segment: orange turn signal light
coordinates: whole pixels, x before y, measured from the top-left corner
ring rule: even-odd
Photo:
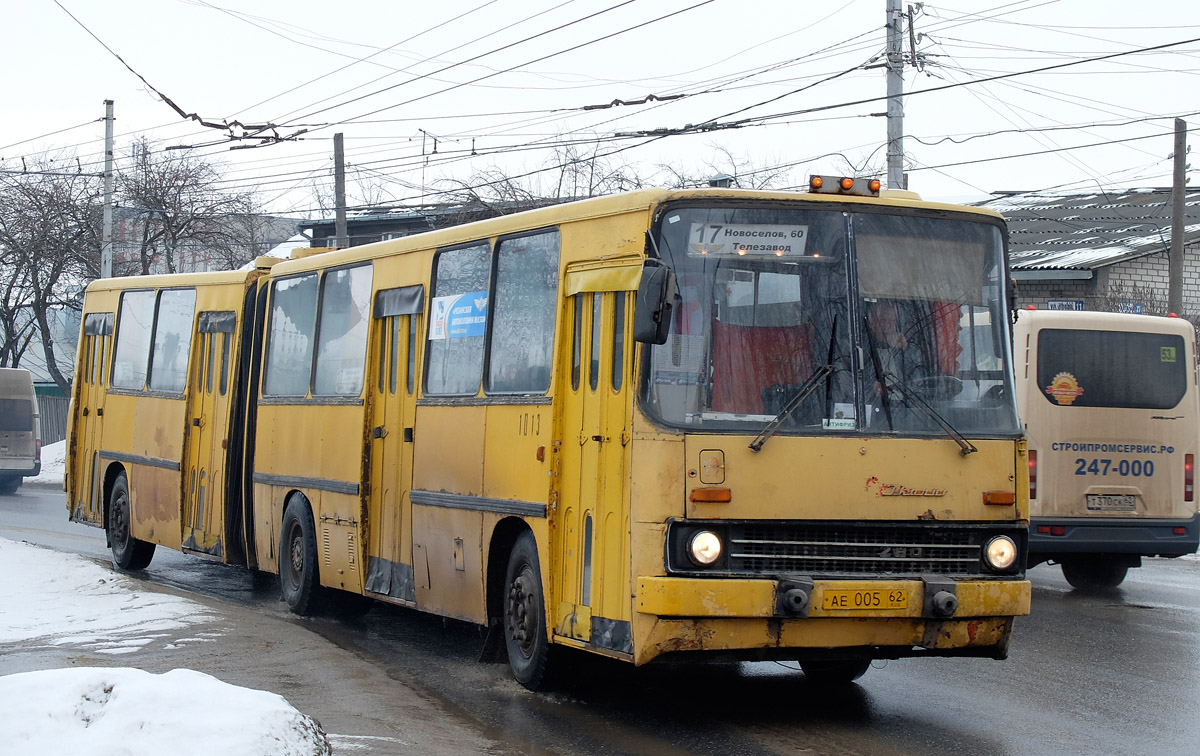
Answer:
[[[869,190],[873,193],[878,193],[881,188],[881,183],[879,179],[872,179],[869,183]]]
[[[854,179],[849,177],[844,177],[840,179],[840,185],[843,190],[847,191],[851,190],[854,186]]]
[[[824,181],[821,176],[812,176],[810,179],[810,185],[812,189],[820,189],[823,185]]]
[[[727,503],[731,501],[731,489],[723,487],[710,487],[706,488],[697,488],[692,491],[689,498],[692,503]]]
[[[1014,492],[1010,491],[985,491],[983,494],[983,502],[985,505],[1008,506],[1013,506],[1016,502],[1016,496]]]

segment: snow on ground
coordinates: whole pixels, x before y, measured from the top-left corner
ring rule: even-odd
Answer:
[[[181,669],[157,675],[134,669],[93,667],[37,671],[0,676],[0,732],[5,756],[87,753],[96,756],[169,753],[173,756],[207,756],[218,753],[260,756],[322,755],[331,753],[328,738],[315,721],[299,712],[276,694],[229,685],[203,673]],[[165,640],[173,630],[216,619],[212,612],[197,602],[169,595],[137,591],[133,581],[82,558],[0,538],[0,614],[0,643],[31,649],[69,645],[116,657]],[[175,643],[214,641],[214,637],[198,637]]]
[[[197,671],[178,669],[159,675],[129,668],[73,668],[0,676],[0,733],[4,733],[4,752],[10,756],[44,756],[48,754],[89,754],[100,756],[131,754],[170,754],[174,756],[224,754],[279,756],[332,754],[328,741],[315,721],[297,711],[276,694],[232,686]]]
[[[42,466],[39,476],[24,478],[24,483],[35,483],[47,485],[56,485],[61,487],[64,478],[65,466],[66,440],[47,445],[42,448],[41,457]]]

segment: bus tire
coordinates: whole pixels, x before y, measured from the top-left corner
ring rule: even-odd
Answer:
[[[121,471],[113,482],[109,497],[108,518],[108,536],[114,565],[120,570],[131,571],[142,570],[150,564],[155,550],[155,544],[134,538],[131,533],[131,507],[127,476]]]
[[[1128,571],[1128,566],[1102,556],[1090,555],[1089,556],[1073,557],[1061,560],[1062,571],[1069,584],[1078,589],[1087,590],[1110,589],[1119,586],[1124,580]]]
[[[313,515],[306,499],[301,496],[293,496],[286,507],[281,527],[279,575],[282,597],[292,612],[299,615],[311,615],[317,611],[319,591],[317,550]]]
[[[531,532],[525,531],[516,540],[509,557],[504,585],[504,635],[509,665],[516,680],[530,690],[540,690],[545,683],[550,646],[546,623],[540,567],[535,540]]]
[[[799,664],[806,678],[813,684],[824,686],[846,685],[862,677],[870,667],[870,660],[856,659],[840,659],[836,660],[818,660],[804,661]]]

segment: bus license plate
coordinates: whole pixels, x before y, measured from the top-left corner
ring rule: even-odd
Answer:
[[[902,609],[907,608],[908,602],[908,591],[904,589],[870,589],[866,590],[828,590],[824,591],[822,607],[826,610],[839,610],[844,611]]]
[[[1086,499],[1087,509],[1091,511],[1103,511],[1110,512],[1114,511],[1129,512],[1135,511],[1136,505],[1136,497],[1132,495],[1107,495],[1087,494]]]

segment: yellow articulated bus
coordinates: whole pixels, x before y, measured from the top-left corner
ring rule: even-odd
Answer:
[[[810,193],[649,190],[552,207],[360,247],[322,252],[245,271],[96,281],[87,290],[75,389],[67,496],[72,519],[105,527],[119,568],[146,566],[157,544],[279,575],[284,598],[294,612],[364,609],[365,597],[477,623],[523,685],[539,687],[561,646],[640,664],[663,658],[798,659],[807,677],[828,682],[855,680],[874,660],[923,655],[1005,657],[1015,617],[1028,613],[1026,459],[1014,401],[1006,302],[1005,225],[991,211],[922,202],[915,194],[878,192],[878,181],[815,179]]]
[[[1200,403],[1197,392],[1197,361],[1194,326],[1180,318],[1101,312],[1026,310],[1018,311],[1014,332],[1018,364],[1017,399],[1029,443],[1031,516],[1029,566],[1050,561],[1060,564],[1068,583],[1082,589],[1113,588],[1123,582],[1130,567],[1139,567],[1143,556],[1179,557],[1196,551],[1200,540],[1200,518],[1194,484],[1194,469],[1200,436]]]

